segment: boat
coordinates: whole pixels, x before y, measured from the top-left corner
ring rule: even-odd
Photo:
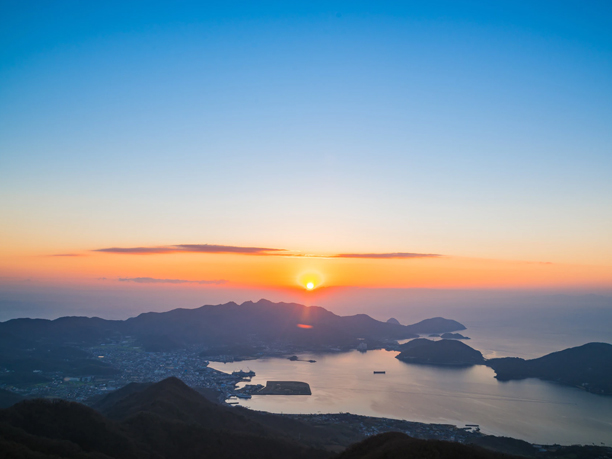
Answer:
[[[386,371],[375,371],[372,373],[377,374],[386,374]]]

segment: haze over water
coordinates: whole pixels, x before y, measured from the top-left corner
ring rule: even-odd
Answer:
[[[313,396],[255,396],[250,400],[240,400],[240,404],[258,410],[291,413],[328,413],[343,412],[432,423],[447,423],[456,425],[479,424],[484,433],[512,437],[540,444],[612,444],[612,397],[591,394],[578,389],[535,379],[504,382],[497,381],[491,368],[479,365],[465,368],[458,368],[407,364],[396,359],[397,352],[378,350],[364,353],[313,354],[299,355],[303,360],[314,359],[317,363],[297,362],[277,358],[229,363],[210,362],[211,366],[222,371],[231,371],[249,368],[257,373],[252,383],[265,385],[267,380],[298,380],[310,383]],[[423,299],[429,295],[421,295],[422,304],[420,308],[371,307],[371,312],[381,320],[392,312],[405,324],[424,318],[425,314],[434,312],[459,321],[468,327],[460,333],[471,338],[466,344],[481,351],[486,358],[513,356],[529,359],[590,342],[612,342],[611,311],[604,306],[611,300],[605,297],[570,298],[559,296],[514,300],[507,305],[489,309],[484,304],[476,304],[471,307],[437,303],[435,307]],[[386,375],[373,375],[374,370],[385,370]]]
[[[317,360],[312,363],[277,358],[229,363],[210,362],[210,366],[223,371],[232,371],[249,368],[257,373],[252,382],[265,385],[267,380],[295,380],[309,382],[312,392],[312,396],[254,396],[249,400],[240,400],[241,405],[254,409],[281,413],[333,413],[342,412],[431,423],[453,424],[461,427],[466,424],[479,424],[484,433],[519,438],[533,443],[558,444],[612,444],[612,397],[599,396],[576,389],[534,379],[498,383],[491,368],[479,365],[465,368],[456,368],[406,364],[394,358],[397,353],[379,350],[362,353],[356,351],[334,354],[303,354],[300,358]],[[373,375],[374,370],[385,370],[385,375]]]

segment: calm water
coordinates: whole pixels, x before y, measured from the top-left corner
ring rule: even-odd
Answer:
[[[365,415],[396,418],[430,423],[469,424],[479,424],[484,433],[520,438],[533,443],[586,444],[594,443],[612,445],[612,398],[593,395],[580,390],[533,379],[501,383],[494,379],[494,372],[487,367],[451,368],[407,364],[395,359],[396,352],[379,351],[353,352],[334,354],[302,354],[299,358],[318,360],[312,363],[275,358],[225,364],[211,361],[211,367],[224,371],[231,371],[249,368],[257,373],[252,383],[265,384],[267,380],[295,380],[308,382],[312,390],[312,396],[255,396],[250,400],[241,400],[240,404],[254,409],[280,413],[327,413],[348,412]],[[385,370],[386,375],[374,375],[373,370]]]

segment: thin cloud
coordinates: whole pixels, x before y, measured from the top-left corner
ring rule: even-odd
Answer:
[[[148,277],[137,277],[135,278],[119,278],[118,280],[122,282],[131,282],[147,284],[183,284],[188,283],[192,284],[209,285],[220,285],[225,284],[229,281],[223,279],[215,280],[194,280],[172,279],[160,279]]]
[[[160,247],[145,247],[123,248],[113,248],[107,248],[92,250],[98,252],[110,253],[119,254],[157,254],[174,253],[178,251],[178,250],[170,248]]]
[[[121,248],[116,247],[99,249],[93,250],[96,252],[119,254],[132,254],[136,255],[155,254],[182,253],[199,253],[222,254],[266,255],[278,255],[287,251],[284,249],[253,247],[228,246],[222,245],[200,244],[181,244],[177,245],[150,247],[143,247]]]
[[[49,256],[56,257],[79,257],[86,256],[85,254],[71,253],[66,253],[62,254],[54,254]]]
[[[315,258],[342,258],[365,259],[397,259],[430,258],[442,257],[444,255],[436,254],[412,253],[399,252],[389,253],[346,253],[326,256],[328,255],[305,254],[276,248],[252,247],[233,246],[206,244],[180,244],[176,245],[147,247],[116,247],[97,249],[92,251],[97,252],[116,254],[137,255],[170,254],[173,253],[196,253],[219,254],[236,254],[245,255],[268,256],[296,257]]]
[[[351,258],[374,259],[401,259],[424,258],[430,258],[443,257],[439,254],[406,253],[400,252],[395,253],[353,253],[339,254],[331,256],[331,258]]]

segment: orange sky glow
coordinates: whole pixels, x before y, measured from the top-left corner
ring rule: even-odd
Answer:
[[[352,286],[383,288],[497,288],[588,287],[609,288],[612,284],[612,267],[485,259],[447,256],[415,258],[339,258],[323,256],[253,256],[240,254],[176,253],[143,255],[88,252],[73,256],[55,256],[33,255],[4,257],[0,262],[1,277],[46,279],[55,282],[89,282],[101,280],[105,282],[179,284],[186,286],[213,288],[217,286],[237,287],[306,289],[307,284],[312,282],[315,291],[323,287]]]

